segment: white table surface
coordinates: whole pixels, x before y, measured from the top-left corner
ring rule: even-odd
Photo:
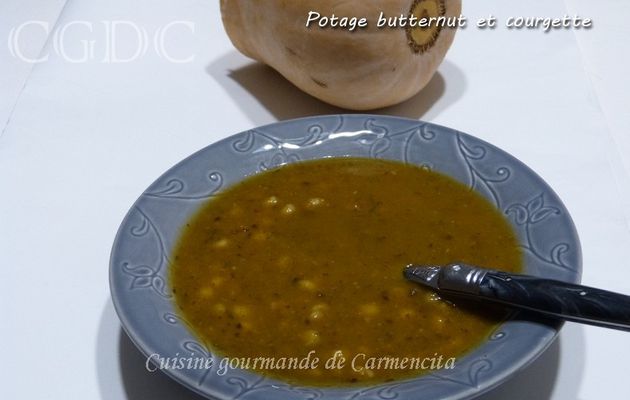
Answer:
[[[83,398],[124,399],[160,399],[197,397],[164,376],[144,370],[144,360],[122,332],[108,295],[108,256],[117,227],[132,202],[162,172],[191,153],[219,139],[254,126],[300,116],[343,112],[306,96],[269,69],[249,61],[234,50],[223,30],[216,0],[76,1],[3,0],[0,6],[0,240],[3,323],[0,333],[4,360],[0,364],[0,399],[60,399]],[[587,31],[511,31],[501,27],[489,32],[470,27],[460,32],[440,71],[422,94],[401,105],[377,112],[417,118],[457,128],[498,145],[531,166],[556,190],[572,214],[582,242],[585,284],[630,293],[630,271],[626,256],[630,241],[630,79],[629,25],[626,20],[630,4],[617,0],[531,0],[526,2],[466,1],[463,12],[471,19],[491,13],[503,20],[509,16],[560,16],[568,12],[594,18],[594,28]],[[567,324],[552,347],[528,368],[481,399],[630,399],[626,362],[630,359],[630,335],[617,331]],[[196,56],[193,62],[174,65],[151,50],[132,63],[102,63],[106,50],[105,21],[131,21],[151,35],[175,19],[194,23],[194,33],[181,25],[167,36],[165,46],[174,57]],[[84,41],[93,41],[95,58],[86,62],[70,63],[54,50],[55,39],[34,28],[22,35],[21,50],[31,57],[49,54],[47,61],[33,65],[16,59],[7,48],[11,31],[25,21],[49,22],[51,33],[79,20],[91,23],[92,32],[79,25],[68,28],[64,48],[70,57],[80,57]],[[131,55],[135,49],[133,31],[121,29],[117,44],[120,55]]]

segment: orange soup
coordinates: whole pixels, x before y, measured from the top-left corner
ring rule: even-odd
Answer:
[[[391,161],[354,158],[332,158],[286,165],[248,178],[227,189],[209,201],[190,220],[173,252],[170,282],[178,309],[197,336],[215,353],[237,361],[233,364],[297,384],[329,386],[375,383],[417,376],[435,369],[453,367],[458,357],[484,341],[503,315],[480,311],[440,298],[435,292],[404,280],[402,270],[408,263],[439,264],[461,262],[514,272],[522,269],[522,257],[515,234],[506,218],[484,198],[449,177],[414,166]],[[307,357],[311,363],[302,369],[299,362]]]

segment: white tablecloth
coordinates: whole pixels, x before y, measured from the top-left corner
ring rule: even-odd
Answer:
[[[0,337],[3,347],[0,399],[67,399],[71,398],[142,399],[192,398],[196,397],[162,375],[146,372],[143,358],[123,334],[108,296],[108,256],[116,229],[132,202],[159,174],[189,154],[223,137],[255,126],[294,117],[341,112],[298,91],[272,70],[251,62],[234,50],[222,28],[217,2],[196,0],[80,1],[4,0],[0,6],[0,201],[1,304],[5,310]],[[466,1],[463,12],[472,20],[492,13],[503,23],[508,16],[559,16],[577,13],[594,19],[594,29],[553,31],[479,30],[471,26],[459,32],[448,57],[427,89],[418,98],[378,112],[417,118],[460,129],[498,145],[531,166],[557,191],[574,218],[583,245],[584,284],[630,293],[630,272],[626,254],[630,243],[630,132],[629,27],[626,20],[630,5],[622,1],[532,0],[526,2]],[[567,323],[558,340],[536,363],[482,399],[621,399],[630,397],[626,363],[630,356],[629,335],[614,331]],[[129,64],[108,62],[108,28],[121,21],[116,42],[117,57],[129,57],[135,52],[137,36],[125,20],[143,28],[150,40],[172,21],[186,21],[172,28],[162,48],[175,58],[194,56],[193,63],[171,63],[151,45],[145,54]],[[48,55],[48,60],[34,65],[17,59],[11,43],[17,28],[27,21],[40,21],[23,28],[18,49],[30,59]],[[91,41],[95,55],[84,62],[68,62],[80,58]],[[60,42],[58,33],[65,27],[66,36]]]

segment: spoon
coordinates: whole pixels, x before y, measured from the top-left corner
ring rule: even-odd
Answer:
[[[409,264],[403,271],[403,276],[409,280],[432,288],[440,293],[472,297],[538,313],[555,318],[620,330],[630,331],[630,296],[585,286],[531,276],[497,271],[460,263],[444,266]]]

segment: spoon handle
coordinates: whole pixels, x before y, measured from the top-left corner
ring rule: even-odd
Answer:
[[[621,330],[630,331],[630,296],[585,286],[530,276],[490,270],[464,264],[452,264],[435,270],[434,283],[429,285],[442,292],[476,297],[518,308],[536,312],[556,318]],[[405,277],[409,275],[406,270]]]

